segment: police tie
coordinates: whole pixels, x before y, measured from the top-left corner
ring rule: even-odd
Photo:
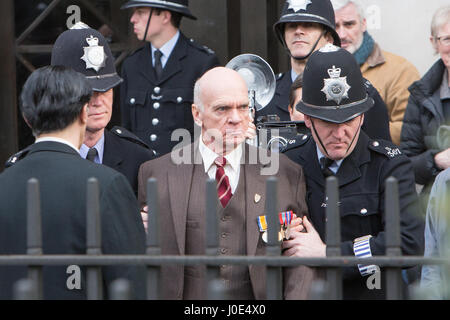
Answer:
[[[86,159],[90,161],[94,162],[94,160],[98,153],[96,148],[90,148],[87,154],[87,155]]]
[[[231,187],[229,180],[225,173],[224,167],[226,164],[226,159],[223,157],[219,157],[214,161],[217,167],[216,174],[217,189],[218,193],[218,197],[223,207],[225,208],[232,196]]]
[[[325,178],[334,175],[333,171],[329,168],[334,162],[335,161],[325,157],[320,158],[320,162],[321,170]]]
[[[163,70],[162,64],[161,61],[162,53],[160,50],[156,50],[154,53],[155,63],[154,70],[155,68],[155,73],[158,79],[161,77]]]

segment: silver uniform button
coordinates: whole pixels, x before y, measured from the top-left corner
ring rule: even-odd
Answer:
[[[159,119],[155,118],[152,119],[152,124],[155,126],[159,123]]]
[[[156,110],[160,108],[160,103],[159,102],[155,102],[153,105],[153,108]]]
[[[154,142],[155,140],[156,142],[157,136],[156,134],[152,134],[150,137],[150,140]]]
[[[161,89],[160,87],[155,87],[154,90],[155,93],[158,94],[160,93]]]
[[[135,98],[131,98],[130,101],[131,104],[134,104],[135,102]]]
[[[375,141],[374,140],[373,145],[374,147],[378,147],[379,146],[379,142]]]
[[[183,101],[182,97],[178,97],[177,100],[178,103],[181,103]]]
[[[120,134],[123,132],[119,129],[116,129],[116,131],[119,135]]]
[[[366,208],[362,208],[364,209],[361,209],[360,213],[364,215],[368,213],[366,212],[368,212]]]
[[[307,135],[304,135],[302,138],[302,140],[306,140],[307,139]]]

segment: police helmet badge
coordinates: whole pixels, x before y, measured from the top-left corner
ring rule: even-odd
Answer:
[[[352,87],[347,84],[347,77],[340,77],[341,69],[337,68],[333,65],[333,67],[327,70],[328,74],[329,74],[330,78],[324,80],[324,86],[321,91],[325,93],[327,101],[334,100],[338,105],[343,98],[348,98],[348,91]]]
[[[92,68],[97,72],[105,66],[105,62],[107,57],[104,50],[104,47],[98,45],[98,38],[91,35],[89,38],[86,38],[86,42],[90,45],[88,47],[84,47],[84,54],[81,58],[86,64],[86,69]]]
[[[306,10],[307,6],[312,3],[310,0],[288,0],[289,5],[288,9],[292,9],[296,12],[300,11],[301,10]]]

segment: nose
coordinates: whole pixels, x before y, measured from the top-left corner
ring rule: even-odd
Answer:
[[[346,31],[344,27],[345,26],[340,25],[336,25],[336,31],[341,39],[345,38],[347,34],[346,35]]]
[[[229,114],[228,119],[229,123],[236,124],[240,123],[243,119],[242,120],[242,115],[238,109],[236,108],[232,108]]]
[[[135,24],[136,20],[136,12],[137,11],[133,12],[132,16],[130,18],[130,22],[133,24]]]
[[[345,133],[346,128],[345,125],[341,124],[335,124],[333,130],[333,135],[335,138],[340,140],[345,136],[346,132]]]
[[[90,106],[94,107],[100,105],[100,94],[99,94],[96,92],[94,92],[90,100],[89,105]]]

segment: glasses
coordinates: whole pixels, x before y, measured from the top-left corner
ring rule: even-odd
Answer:
[[[439,41],[442,46],[450,46],[450,35],[445,35],[447,36],[436,37],[436,40]]]

